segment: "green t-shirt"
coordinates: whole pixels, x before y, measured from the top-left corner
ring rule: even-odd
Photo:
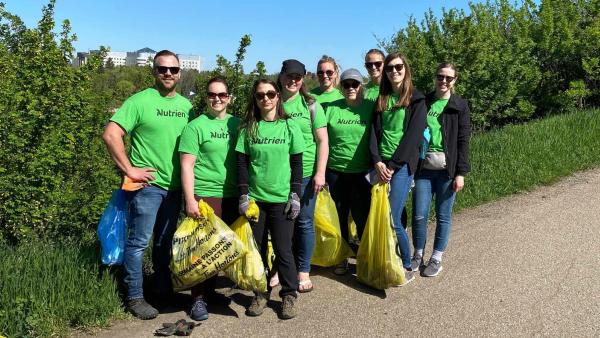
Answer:
[[[157,170],[154,174],[157,180],[150,182],[160,187],[172,191],[181,189],[179,153],[177,152],[180,135],[183,129],[194,116],[192,112],[192,104],[185,98],[178,94],[172,97],[163,97],[155,88],[148,88],[128,98],[110,120],[121,126],[131,137],[130,161],[134,167],[151,167]]]
[[[443,144],[443,136],[441,122],[441,115],[447,104],[449,100],[447,99],[437,99],[431,106],[429,111],[427,115],[427,124],[430,129],[431,137],[429,147],[429,151],[438,152],[444,151]]]
[[[395,94],[389,97],[388,102],[388,109],[382,113],[382,135],[379,146],[381,158],[384,160],[390,160],[397,148],[404,134],[404,122],[406,110],[404,107],[394,107],[399,97]]]
[[[308,105],[300,94],[290,101],[283,103],[284,111],[298,124],[302,133],[303,132],[305,149],[303,153],[303,177],[311,177],[316,169],[316,159],[317,147],[314,136],[313,130],[327,126],[323,109],[318,102],[315,105],[315,111],[314,120],[311,127],[311,117]]]
[[[224,119],[217,119],[207,113],[200,116],[188,124],[182,132],[179,148],[179,152],[191,154],[197,156],[194,168],[194,193],[199,196],[206,197],[236,197],[238,193],[237,188],[236,158],[235,149],[240,119],[234,116],[227,114]]]
[[[274,121],[259,121],[255,137],[250,140],[247,136],[247,132],[244,128],[240,132],[235,150],[249,156],[249,196],[258,201],[274,203],[283,203],[287,201],[290,190],[291,169],[290,164],[290,155],[302,153],[304,149],[304,139],[299,126],[293,119],[281,119]]]
[[[357,173],[366,171],[370,168],[369,144],[370,129],[372,117],[373,102],[369,100],[364,100],[359,106],[351,107],[346,104],[345,99],[331,104],[327,109],[326,114],[329,139],[329,153],[328,168],[346,173]]]
[[[323,92],[320,87],[317,87],[309,92],[316,98],[317,102],[323,107],[324,111],[330,103],[340,100],[344,99],[342,92],[338,88],[334,88],[331,92]]]
[[[373,101],[377,101],[376,100],[379,95],[379,86],[374,84],[370,82],[365,85],[365,92],[364,97],[369,100]]]

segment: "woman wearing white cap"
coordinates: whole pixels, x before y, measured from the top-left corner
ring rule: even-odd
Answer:
[[[361,237],[368,215],[371,196],[370,190],[371,186],[364,177],[371,166],[369,150],[369,134],[374,101],[363,99],[363,77],[357,69],[348,69],[341,74],[341,78],[344,100],[335,101],[328,106],[326,113],[330,149],[326,175],[332,197],[336,205],[342,234],[345,239],[349,241],[348,224],[348,218],[350,211],[356,224],[359,238]],[[347,273],[347,260],[335,268],[334,273],[341,275]]]
[[[380,179],[385,182],[389,182],[391,187],[389,198],[392,211],[392,218],[397,236],[403,265],[405,269],[406,284],[414,279],[414,274],[411,267],[411,260],[409,239],[402,223],[402,212],[413,180],[413,176],[417,169],[420,148],[426,123],[427,110],[424,96],[413,87],[410,69],[405,57],[399,53],[391,53],[385,58],[383,66],[385,74],[382,79],[379,96],[376,103],[371,131],[370,144],[371,157]]]

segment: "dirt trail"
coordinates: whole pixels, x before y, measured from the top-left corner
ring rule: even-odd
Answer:
[[[418,278],[408,286],[376,292],[357,283],[353,275],[342,278],[333,275],[329,269],[316,269],[313,273],[314,291],[299,297],[299,317],[288,321],[278,320],[274,309],[268,309],[261,317],[252,318],[244,316],[244,307],[251,300],[248,293],[226,288],[220,290],[235,299],[230,306],[211,310],[210,318],[194,330],[193,337],[240,336],[250,337],[293,336],[315,337],[334,336],[551,336],[600,336],[600,168],[570,176],[554,185],[500,200],[455,215],[452,236],[448,250],[444,256],[444,271],[436,278]],[[162,323],[188,317],[182,310],[174,310],[151,321],[134,320],[117,322],[109,329],[96,332],[94,337],[149,337]],[[273,297],[273,308],[280,307],[279,297]],[[429,239],[427,253],[432,252]]]

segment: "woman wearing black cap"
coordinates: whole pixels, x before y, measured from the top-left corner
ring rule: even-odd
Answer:
[[[316,198],[317,194],[325,184],[325,171],[328,155],[328,139],[324,112],[321,106],[306,90],[303,77],[306,73],[304,64],[296,60],[290,59],[283,62],[278,82],[282,95],[283,107],[287,115],[298,124],[304,137],[305,148],[302,159],[303,167],[302,185],[300,192],[301,209],[295,224],[294,240],[295,256],[298,272],[299,292],[310,292],[314,288],[309,277],[311,261],[315,243],[314,215]]]
[[[392,53],[385,58],[383,66],[385,74],[382,79],[379,96],[376,103],[371,131],[370,144],[371,157],[379,177],[382,181],[390,183],[390,191],[389,198],[392,211],[392,217],[406,277],[405,283],[412,281],[414,276],[411,266],[410,246],[407,233],[402,224],[402,211],[412,184],[413,176],[417,169],[420,148],[426,123],[427,110],[424,96],[413,87],[410,69],[405,57],[398,53]]]
[[[371,165],[369,151],[369,129],[373,108],[373,101],[363,99],[363,93],[362,89],[363,77],[357,69],[348,69],[341,74],[341,81],[345,100],[339,100],[330,104],[326,110],[327,126],[330,148],[327,166],[326,179],[329,185],[332,197],[336,205],[342,234],[345,239],[349,241],[348,221],[350,211],[357,226],[357,232],[360,239],[367,219],[370,205],[371,187],[365,177]],[[347,260],[335,268],[334,273],[341,275],[347,272]]]

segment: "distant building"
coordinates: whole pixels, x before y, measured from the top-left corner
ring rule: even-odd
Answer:
[[[152,66],[152,61],[157,52],[147,47],[133,52],[107,52],[107,53],[103,61],[106,66],[110,58],[114,66],[132,66],[130,65],[145,66],[147,65]],[[202,57],[198,55],[182,54],[177,54],[180,61],[180,65],[182,69],[194,69],[198,71],[202,71],[203,61]],[[72,62],[73,66],[81,66],[87,63],[89,57],[94,54],[100,52],[97,50],[91,50],[88,52],[78,52]]]

